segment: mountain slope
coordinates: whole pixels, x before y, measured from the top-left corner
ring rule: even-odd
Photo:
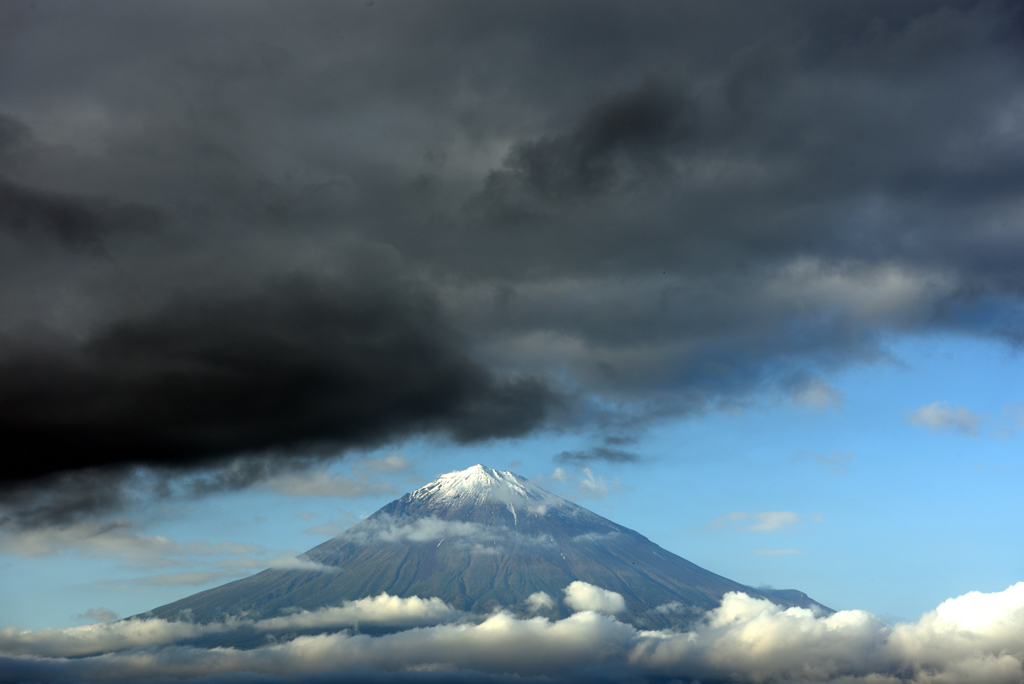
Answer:
[[[324,570],[269,570],[152,610],[148,615],[173,619],[186,616],[199,621],[215,620],[226,614],[270,617],[297,608],[311,610],[385,592],[399,596],[436,596],[460,610],[484,612],[500,607],[524,614],[531,612],[530,596],[540,591],[550,595],[556,605],[543,613],[552,617],[568,615],[562,592],[572,581],[581,581],[622,594],[627,607],[623,618],[650,628],[684,623],[718,604],[725,592],[740,591],[786,605],[817,605],[803,594],[792,590],[777,592],[755,590],[710,572],[666,551],[643,536],[549,492],[515,474],[479,466],[450,473],[394,501],[340,535],[303,554]]]

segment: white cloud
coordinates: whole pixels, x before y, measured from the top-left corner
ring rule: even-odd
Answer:
[[[544,610],[549,610],[555,608],[555,601],[550,595],[545,592],[536,592],[527,597],[527,605],[530,611],[535,613]]]
[[[843,611],[824,617],[802,608],[786,608],[741,594],[728,594],[721,608],[710,612],[703,626],[688,634],[668,633],[639,642],[629,658],[637,667],[666,676],[721,678],[728,672],[739,681],[785,680],[886,682],[947,683],[1024,682],[1021,660],[1024,656],[1024,582],[997,594],[971,594],[948,601],[916,622],[889,628],[878,617],[863,611]]]
[[[753,514],[756,520],[754,524],[746,528],[752,531],[774,531],[789,525],[798,523],[802,520],[801,516],[794,512],[790,511],[771,511],[767,512],[757,512]]]
[[[0,629],[0,653],[18,656],[74,657],[89,654],[110,652],[140,647],[168,644],[210,633],[222,632],[233,629],[234,625],[223,623],[201,625],[185,622],[171,622],[160,619],[132,619],[116,622],[106,622],[62,629],[22,630],[12,626]]]
[[[607,497],[611,492],[624,489],[617,477],[607,481],[603,475],[596,475],[591,468],[587,466],[569,473],[563,467],[557,467],[550,475],[536,478],[538,484],[558,489],[569,499],[601,499]]]
[[[677,601],[673,601],[660,605],[653,609],[653,612],[658,614],[671,615],[679,613],[688,612],[689,609],[683,604]]]
[[[285,616],[266,619],[254,623],[255,628],[265,631],[325,628],[364,624],[372,624],[409,627],[450,621],[461,614],[437,597],[426,599],[418,597],[402,598],[385,593],[353,601],[346,601],[342,606],[324,608],[314,611],[303,611]]]
[[[733,592],[689,632],[643,631],[588,609],[556,622],[542,617],[519,619],[501,612],[476,622],[462,620],[373,637],[346,631],[304,637],[247,650],[166,646],[176,640],[257,623],[239,622],[206,626],[150,620],[136,620],[59,630],[0,630],[0,652],[21,657],[0,659],[0,672],[13,681],[151,680],[228,675],[295,677],[318,673],[403,672],[413,682],[419,670],[436,680],[436,670],[465,671],[512,676],[574,677],[583,680],[596,669],[628,679],[676,679],[759,684],[765,682],[841,682],[849,684],[1020,684],[1024,680],[1024,582],[992,595],[974,592],[946,601],[916,622],[889,626],[871,613],[851,609],[824,616],[802,608],[788,608]],[[337,626],[362,615],[447,620],[444,606],[422,601],[382,596],[333,609],[282,617],[286,628]],[[118,649],[134,649],[100,656],[68,659],[64,657]]]
[[[626,608],[624,600],[621,594],[598,587],[582,581],[574,581],[564,589],[566,595],[564,601],[573,611],[591,611],[613,615],[624,612]]]
[[[417,597],[401,598],[383,593],[379,596],[344,602],[341,606],[324,608],[314,611],[300,611],[287,615],[258,621],[229,617],[219,622],[200,624],[183,621],[168,621],[156,618],[142,619],[134,618],[117,622],[105,622],[63,629],[23,630],[14,627],[0,628],[0,653],[18,656],[71,657],[167,644],[211,634],[222,634],[245,627],[268,632],[277,630],[333,628],[362,624],[370,624],[406,627],[447,622],[462,614],[436,597],[425,599]]]
[[[814,378],[799,388],[793,395],[793,400],[799,404],[815,411],[822,411],[828,409],[841,410],[845,396],[842,391],[830,385],[823,378]]]
[[[598,499],[606,497],[610,491],[609,485],[605,480],[603,476],[596,477],[588,466],[583,469],[584,476],[575,481],[577,496],[581,498],[591,498]]]
[[[953,407],[946,402],[934,402],[919,409],[908,417],[908,422],[931,429],[938,430],[950,428],[968,435],[976,435],[983,418],[963,407]]]

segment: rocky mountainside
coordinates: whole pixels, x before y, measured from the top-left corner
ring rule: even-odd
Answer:
[[[721,577],[659,547],[645,537],[547,491],[516,474],[478,466],[447,474],[391,503],[342,534],[308,551],[303,557],[321,566],[321,570],[273,569],[186,598],[150,611],[147,616],[211,621],[228,614],[267,618],[298,609],[312,610],[386,592],[398,596],[438,597],[461,611],[487,612],[500,607],[522,614],[538,611],[553,618],[568,615],[564,591],[571,582],[582,581],[623,595],[627,609],[619,617],[645,628],[684,624],[717,605],[726,592],[739,591],[786,605],[818,606],[802,592],[758,590]],[[541,591],[554,601],[537,603]]]

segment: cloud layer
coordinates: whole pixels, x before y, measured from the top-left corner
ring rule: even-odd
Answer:
[[[841,409],[843,395],[826,380],[834,369],[885,357],[887,336],[954,332],[1020,343],[1023,244],[1018,180],[1024,171],[1019,10],[1009,2],[830,3],[796,0],[772,7],[750,0],[672,5],[533,1],[486,5],[456,0],[401,10],[392,5],[224,6],[102,4],[65,14],[25,5],[3,15],[0,110],[0,429],[13,466],[0,475],[6,527],[60,524],[129,507],[138,465],[169,482],[195,477],[194,493],[264,483],[293,492],[285,473],[320,458],[423,434],[461,442],[516,436],[547,428],[630,435],[659,420],[782,393],[812,410]],[[559,455],[567,464],[634,461],[636,454],[608,445]],[[920,420],[969,429],[963,417],[944,418],[933,411]]]
[[[435,599],[401,599],[383,595],[312,613],[304,612],[254,623],[242,621],[205,625],[147,620],[133,620],[68,629],[25,632],[10,628],[0,631],[1,680],[72,681],[157,680],[170,677],[201,681],[234,673],[261,674],[273,681],[304,681],[321,673],[351,677],[403,676],[412,681],[432,681],[430,672],[441,671],[452,677],[509,675],[567,680],[648,681],[813,682],[859,682],[863,684],[1018,684],[1024,680],[1024,582],[992,595],[974,592],[946,601],[916,622],[889,626],[869,612],[850,610],[823,616],[801,608],[784,609],[767,601],[732,592],[690,632],[646,632],[585,608],[565,619],[517,618],[501,611],[478,621],[468,620]],[[334,628],[357,623],[429,625],[374,637],[346,631],[305,636],[248,650],[169,645],[202,632],[242,629]],[[111,651],[100,656],[68,658],[98,651]]]

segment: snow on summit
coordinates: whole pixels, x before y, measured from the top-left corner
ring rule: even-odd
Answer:
[[[409,496],[414,499],[428,499],[432,504],[455,505],[495,503],[513,506],[520,505],[531,508],[571,505],[569,502],[537,486],[525,478],[510,471],[500,471],[478,464],[464,470],[451,472],[440,476],[432,482],[412,492]]]

